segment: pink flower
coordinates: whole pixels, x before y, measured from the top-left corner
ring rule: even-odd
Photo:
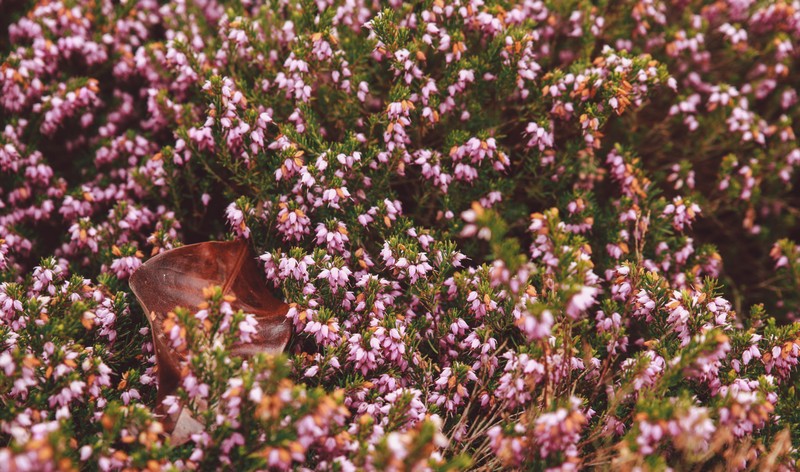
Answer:
[[[701,210],[699,206],[690,202],[686,202],[680,197],[675,197],[672,203],[666,206],[663,213],[664,216],[672,216],[675,229],[679,231],[683,230],[685,226],[691,226],[691,224]]]
[[[126,279],[137,269],[142,265],[142,260],[135,256],[127,256],[114,259],[109,269],[120,279]]]
[[[228,223],[234,231],[240,238],[247,239],[250,235],[250,228],[245,224],[244,217],[244,212],[238,207],[237,202],[231,202],[226,209],[226,216],[228,220]]]
[[[289,206],[285,203],[280,203],[277,218],[277,230],[284,235],[284,240],[289,241],[293,240],[298,241],[302,239],[305,235],[309,233],[311,222],[302,207],[290,211]]]
[[[567,315],[572,319],[576,319],[589,308],[596,303],[596,297],[600,291],[596,287],[583,286],[578,293],[575,294],[569,299],[566,310]]]
[[[327,280],[331,287],[334,290],[340,287],[346,287],[349,281],[350,276],[352,273],[350,269],[346,266],[340,267],[330,267],[322,270],[317,277],[320,279]]]

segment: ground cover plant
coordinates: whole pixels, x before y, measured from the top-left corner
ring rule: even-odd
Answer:
[[[800,2],[781,0],[584,1],[580,0],[366,2],[362,0],[180,1],[41,0],[0,2],[0,470],[288,470],[532,470],[795,469],[800,441],[798,382],[800,275],[798,101],[800,50]],[[293,335],[283,355],[240,358],[229,353],[254,333],[254,316],[234,309],[220,287],[206,287],[201,305],[175,308],[160,326],[181,354],[179,388],[158,406],[171,414],[186,408],[203,427],[182,445],[171,439],[156,409],[156,363],[148,322],[127,280],[148,258],[184,244],[225,239],[242,239],[256,251],[268,292],[288,303]]]

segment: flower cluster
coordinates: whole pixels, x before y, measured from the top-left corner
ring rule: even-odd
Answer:
[[[800,4],[793,2],[629,0],[601,6],[591,2],[458,0],[423,2],[332,0],[286,2],[56,0],[0,6],[0,118],[0,466],[16,470],[127,469],[357,470],[500,469],[572,470],[607,465],[621,469],[792,468],[800,457],[797,367],[800,357],[800,247],[797,238],[800,99],[795,77],[800,61]],[[287,302],[292,338],[282,356],[232,354],[259,329],[254,315],[235,310],[219,287],[206,287],[203,306],[176,307],[164,316],[162,329],[180,357],[176,390],[156,403],[159,373],[147,317],[132,297],[127,280],[148,258],[186,243],[228,238],[244,240],[259,253],[268,291]],[[187,438],[170,431],[176,416],[193,425]]]

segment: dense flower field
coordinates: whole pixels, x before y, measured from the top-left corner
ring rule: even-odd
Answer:
[[[363,0],[227,1],[6,0],[0,11],[0,470],[236,469],[399,470],[612,468],[616,470],[794,469],[800,456],[800,325],[792,322],[800,313],[800,146],[795,132],[800,121],[800,0],[578,0],[367,2]],[[175,308],[163,328],[182,352],[180,388],[157,408],[173,413],[185,408],[203,427],[181,445],[169,437],[156,407],[156,363],[148,320],[127,285],[130,275],[152,256],[183,244],[234,238],[245,240],[258,253],[268,292],[288,302],[293,334],[284,356],[231,357],[230,348],[253,332],[252,316],[234,310],[219,288],[206,290],[204,305]]]

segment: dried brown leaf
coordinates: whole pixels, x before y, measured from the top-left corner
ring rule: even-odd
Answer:
[[[224,294],[236,297],[231,303],[232,309],[254,314],[258,322],[257,333],[252,336],[252,342],[237,344],[233,350],[232,355],[248,356],[260,353],[278,354],[285,348],[291,333],[291,325],[285,315],[290,307],[273,296],[267,288],[263,274],[249,245],[244,241],[227,242],[207,242],[189,245],[166,251],[148,260],[130,277],[130,287],[147,315],[155,348],[159,383],[157,399],[158,405],[178,387],[181,377],[179,365],[183,355],[171,347],[163,329],[163,323],[168,313],[179,306],[194,310],[205,301],[203,290],[211,286],[221,286]]]

